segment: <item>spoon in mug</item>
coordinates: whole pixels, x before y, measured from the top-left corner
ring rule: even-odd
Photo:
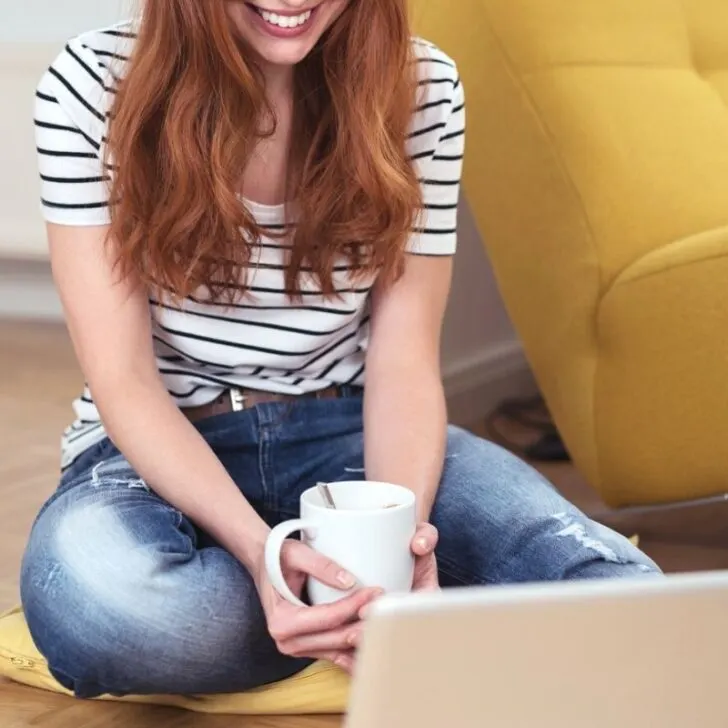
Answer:
[[[336,509],[337,507],[328,484],[324,483],[318,483],[317,488],[326,507],[330,509]]]

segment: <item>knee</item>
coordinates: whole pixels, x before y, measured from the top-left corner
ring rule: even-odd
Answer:
[[[557,524],[549,534],[555,541],[554,552],[561,554],[561,560],[555,564],[556,572],[553,578],[564,579],[588,579],[629,578],[651,576],[660,576],[662,572],[657,564],[626,537],[576,511],[560,513],[556,516]]]
[[[480,565],[480,580],[497,582],[576,578],[589,572],[591,576],[603,574],[624,575],[660,572],[655,564],[627,540],[588,518],[562,497],[546,479],[528,464],[500,447],[456,428],[450,428],[447,457],[442,482],[433,514],[441,533],[441,552],[448,556],[449,566],[454,575]]]
[[[30,619],[35,615],[58,615],[66,623],[71,623],[79,611],[104,611],[122,621],[131,620],[145,612],[164,590],[158,590],[158,584],[171,583],[170,574],[174,565],[187,563],[193,551],[184,554],[175,549],[163,548],[164,523],[139,523],[138,528],[147,533],[136,532],[129,527],[135,518],[128,512],[136,507],[132,501],[95,500],[89,497],[72,503],[60,503],[46,511],[35,525],[23,560],[21,575],[21,594]],[[160,531],[156,536],[153,532],[155,527]]]
[[[241,567],[221,550],[211,550],[204,560],[188,539],[188,549],[146,535],[144,542],[120,526],[118,518],[107,508],[90,505],[71,509],[50,524],[44,524],[33,534],[23,563],[21,583],[22,600],[31,634],[58,681],[81,698],[105,694],[218,691],[215,684],[206,684],[205,676],[220,675],[209,667],[227,665],[231,672],[246,644],[262,639],[257,632],[264,623],[253,589]]]

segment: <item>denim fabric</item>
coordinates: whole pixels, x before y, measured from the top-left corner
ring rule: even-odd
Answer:
[[[43,508],[33,528],[22,566],[22,598],[32,635],[58,681],[82,698],[106,694],[198,694],[240,691],[288,677],[307,664],[278,654],[268,634],[253,582],[244,567],[148,487],[107,439],[84,454],[63,476],[57,491]],[[569,504],[534,470],[505,451],[462,430],[451,427],[444,473],[432,520],[442,533],[438,555],[443,586],[497,584],[544,580],[636,577],[660,574],[655,564],[623,537],[591,521]],[[350,397],[339,400],[303,400],[294,404],[274,403],[205,420],[197,426],[250,502],[270,525],[298,515],[299,494],[316,482],[364,478],[361,398]]]

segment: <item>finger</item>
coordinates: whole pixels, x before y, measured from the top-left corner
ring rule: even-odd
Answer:
[[[286,654],[296,657],[306,657],[314,654],[334,652],[345,652],[356,648],[360,640],[363,627],[360,622],[329,631],[298,636],[279,644],[279,649]]]
[[[279,644],[296,637],[308,634],[314,634],[333,630],[358,620],[359,611],[383,593],[381,589],[361,589],[334,603],[325,605],[278,610],[269,625],[269,631]]]
[[[370,615],[373,608],[375,599],[369,602],[362,607],[359,611],[357,616],[359,621],[363,621],[367,620]],[[383,592],[382,594],[379,596],[383,596]]]
[[[439,539],[439,533],[437,529],[430,524],[426,523],[419,526],[412,543],[412,551],[417,556],[427,556],[433,553],[436,549]]]
[[[320,653],[316,655],[312,655],[310,659],[323,660],[332,663],[351,675],[353,673],[355,665],[355,658],[353,652],[329,652],[325,653]]]
[[[356,578],[332,560],[299,542],[290,541],[285,544],[283,558],[288,566],[311,576],[323,584],[347,592],[356,586]]]

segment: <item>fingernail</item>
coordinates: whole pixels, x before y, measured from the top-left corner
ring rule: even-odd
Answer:
[[[342,569],[337,575],[337,581],[344,587],[348,589],[353,588],[356,582],[355,578],[350,574]]]
[[[360,620],[365,620],[370,612],[371,606],[367,605],[360,609],[358,615]]]
[[[348,637],[347,640],[347,644],[353,647],[357,644],[358,640],[358,635],[356,632],[352,632]]]
[[[429,544],[426,538],[422,537],[422,538],[417,539],[417,544],[421,549],[425,550],[429,550]]]

